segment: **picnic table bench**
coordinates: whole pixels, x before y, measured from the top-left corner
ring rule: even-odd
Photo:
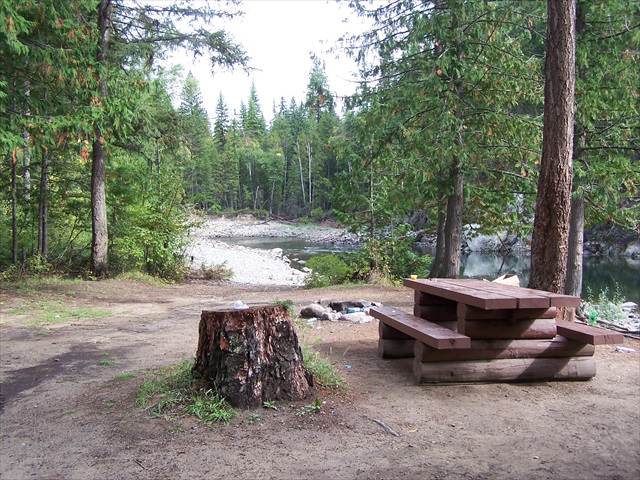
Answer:
[[[404,279],[404,285],[414,290],[413,314],[389,307],[373,307],[370,314],[379,319],[379,354],[385,358],[414,357],[414,377],[418,383],[435,382],[508,381],[543,380],[587,380],[595,376],[594,345],[622,343],[623,334],[595,327],[564,321],[555,321],[559,308],[572,308],[581,305],[578,297],[473,279]]]

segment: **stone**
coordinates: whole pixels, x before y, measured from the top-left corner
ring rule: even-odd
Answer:
[[[370,301],[359,299],[354,302],[356,307],[364,308],[368,308],[372,306],[372,304]]]
[[[340,320],[343,314],[339,312],[335,312],[331,311],[333,312],[325,312],[320,318],[321,320],[336,321]]]
[[[321,305],[316,303],[313,303],[302,308],[300,312],[300,316],[308,318],[317,317],[315,318],[320,318],[326,313],[328,313],[327,309]]]
[[[374,318],[370,316],[363,312],[356,312],[354,313],[343,314],[340,318],[341,321],[346,321],[348,322],[361,324],[364,323],[368,323],[374,320]]]
[[[356,307],[356,303],[351,301],[332,301],[329,305],[331,309],[332,309],[339,312],[346,313],[348,308],[354,308]]]

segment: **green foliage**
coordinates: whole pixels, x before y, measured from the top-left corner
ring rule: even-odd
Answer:
[[[233,275],[233,271],[231,270],[224,264],[208,265],[202,264],[199,268],[191,269],[188,276],[192,279],[205,280],[217,282],[221,282],[230,279]]]
[[[116,375],[116,376],[112,378],[117,381],[121,381],[139,377],[138,376],[138,374],[129,372],[123,372],[123,373]]]
[[[314,402],[310,404],[304,406],[300,408],[296,411],[296,416],[301,416],[318,413],[321,411],[323,403],[320,398],[315,398]]]
[[[315,288],[326,287],[332,285],[337,285],[347,282],[349,275],[349,267],[338,255],[332,254],[325,254],[312,257],[308,262],[306,266],[313,271],[305,278],[305,286],[308,288]]]
[[[293,301],[289,300],[276,300],[274,305],[280,306],[286,308],[291,318],[295,318],[296,314],[295,309],[293,305]]]
[[[312,271],[305,279],[305,286],[309,288],[316,288],[342,284],[350,282],[359,282],[389,284],[396,284],[403,278],[415,275],[424,278],[428,276],[433,258],[428,256],[422,256],[414,253],[411,246],[414,240],[410,226],[401,226],[394,229],[390,228],[365,242],[360,252],[347,252],[339,254],[327,254],[315,256],[308,261],[307,265]]]
[[[313,209],[310,213],[310,217],[313,222],[318,223],[325,219],[326,217],[326,212],[321,208],[320,207]]]
[[[142,385],[136,398],[136,404],[144,408],[153,415],[167,417],[183,415],[190,415],[194,416],[204,423],[209,424],[222,422],[223,424],[236,417],[236,412],[229,405],[217,392],[201,386],[201,379],[195,377],[192,371],[193,361],[185,359],[181,364],[163,369]]]
[[[369,272],[363,271],[359,273],[375,277],[389,278],[393,283],[412,274],[424,278],[428,276],[432,258],[428,256],[422,256],[415,254],[412,250],[411,245],[414,239],[410,234],[411,230],[410,226],[400,226],[387,236],[369,239],[363,246],[363,255],[367,260],[370,268]]]
[[[343,393],[347,390],[344,380],[339,373],[336,367],[325,359],[316,351],[312,349],[307,345],[302,345],[302,352],[305,366],[313,375],[315,383],[324,389],[336,393]]]
[[[278,408],[276,405],[275,401],[264,401],[263,404],[263,408],[267,409],[278,410]]]
[[[589,323],[596,326],[599,320],[608,323],[615,323],[625,319],[628,314],[620,307],[624,303],[624,299],[620,292],[618,285],[616,283],[614,291],[610,293],[606,286],[595,298],[592,291],[588,288],[585,296],[586,300],[583,305],[583,310]]]

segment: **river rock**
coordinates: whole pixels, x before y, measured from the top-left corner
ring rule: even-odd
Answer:
[[[340,320],[343,314],[339,312],[335,312],[331,311],[333,312],[326,312],[319,318],[322,320],[335,321],[333,322]]]
[[[301,309],[300,316],[308,318],[322,318],[325,313],[330,313],[330,311],[321,305],[316,303],[311,304],[306,306]]]
[[[346,313],[349,308],[363,308],[356,305],[356,302],[352,301],[334,301],[330,302],[329,307],[334,310],[339,312]]]
[[[364,323],[368,323],[374,320],[374,318],[368,315],[364,312],[357,312],[344,314],[340,317],[340,321],[346,321],[348,322],[361,324]]]
[[[363,308],[368,308],[372,306],[372,302],[365,300],[359,299],[361,300],[357,300],[354,302],[356,307]]]

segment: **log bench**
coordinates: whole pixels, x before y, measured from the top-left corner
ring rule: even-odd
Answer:
[[[381,328],[385,325],[393,329],[389,335],[382,336],[396,336],[396,339],[381,338],[381,340],[396,340],[401,343],[395,345],[413,352],[414,345],[411,339],[419,341],[432,348],[440,350],[449,349],[463,349],[470,348],[471,342],[470,338],[455,331],[435,323],[394,308],[382,307],[371,307],[370,315],[380,320]],[[397,357],[397,349],[392,347],[392,342],[380,342],[381,356]],[[385,343],[389,346],[391,351],[385,352]],[[392,334],[399,331],[401,335]]]
[[[592,345],[617,344],[622,344],[625,336],[621,333],[612,331],[597,327],[576,323],[564,321],[557,321],[557,330],[558,334],[570,339]]]

